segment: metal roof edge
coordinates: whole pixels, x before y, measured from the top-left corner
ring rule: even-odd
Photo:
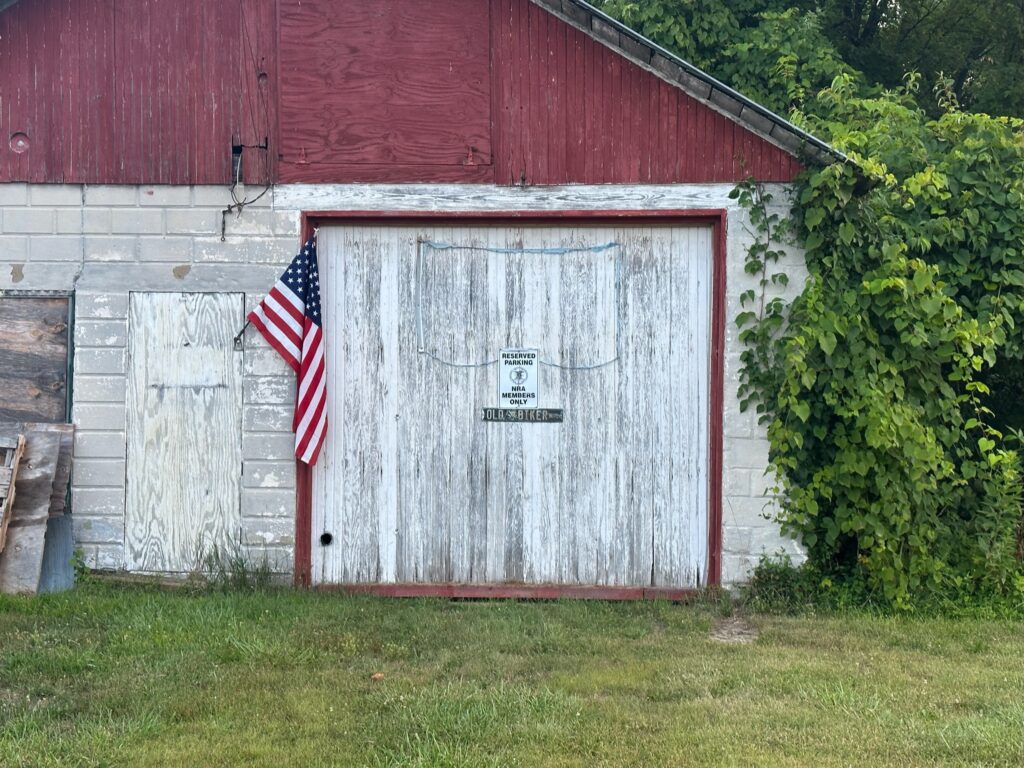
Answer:
[[[693,97],[793,156],[807,155],[820,162],[848,161],[848,157],[825,142],[749,98],[592,5],[584,0],[530,0],[535,4],[553,13],[589,36],[614,49],[627,58],[685,91]]]

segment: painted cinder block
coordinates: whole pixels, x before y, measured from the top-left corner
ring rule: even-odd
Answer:
[[[298,241],[301,236],[300,228],[301,222],[300,212],[296,210],[285,210],[283,211],[275,211],[273,217],[273,228],[276,235],[293,238],[297,247]]]
[[[294,435],[289,431],[272,432],[243,432],[242,441],[243,460],[294,460],[295,440]]]
[[[81,206],[83,202],[83,193],[81,185],[49,184],[30,184],[28,188],[29,203],[33,206]]]
[[[74,467],[75,481],[78,485],[98,488],[102,487],[113,488],[123,487],[125,483],[125,474],[126,462],[122,459],[103,459],[83,458],[75,461]]]
[[[75,541],[84,544],[118,544],[124,540],[124,518],[116,516],[96,516],[81,514],[73,514],[72,519]]]
[[[724,552],[722,558],[722,581],[726,584],[732,584],[747,581],[758,559],[747,554],[740,554]]]
[[[748,554],[751,550],[751,528],[748,526],[728,526],[723,529],[722,544],[723,552],[739,553]]]
[[[24,262],[28,260],[28,238],[24,236],[18,236],[0,235],[0,262]]]
[[[123,520],[125,509],[125,494],[124,489],[83,487],[76,483],[72,486],[72,509],[74,515],[117,516]]]
[[[738,496],[743,497],[751,496],[751,470],[747,469],[731,469],[727,468],[723,470],[723,496],[728,497]]]
[[[124,569],[124,553],[123,544],[104,544],[96,546],[95,553],[95,558],[93,568],[100,570],[115,571]]]
[[[225,230],[227,235],[236,236],[274,236],[273,215],[269,210],[256,208],[254,209],[246,208],[239,214],[232,214],[227,217]]]
[[[192,200],[192,192],[190,187],[186,186],[144,186],[139,189],[139,202],[140,206],[161,207],[190,207]]]
[[[146,237],[140,238],[139,247],[139,261],[144,262],[168,262],[187,263],[193,261],[193,238],[177,236],[179,237],[156,237],[152,238]]]
[[[293,404],[296,396],[296,385],[294,376],[248,376],[243,378],[243,402],[249,404]]]
[[[244,353],[243,370],[244,375],[251,376],[283,376],[290,375],[294,377],[292,370],[278,352],[268,346],[253,348],[249,346],[252,342],[251,336],[259,336],[256,332],[247,331],[245,339],[246,348]]]
[[[58,234],[82,234],[83,230],[83,208],[70,208],[56,210],[56,230]]]
[[[731,496],[724,500],[723,518],[726,524],[742,526],[752,526],[763,525],[766,521],[766,516],[771,514],[773,509],[770,499],[764,497],[740,496]]]
[[[84,255],[86,261],[132,261],[136,259],[138,246],[138,238],[131,236],[99,236],[85,238]]]
[[[199,207],[216,207],[223,209],[233,203],[229,187],[219,185],[215,186],[201,185],[191,188],[192,196],[192,205]],[[244,188],[236,188],[236,194],[244,191]]]
[[[76,348],[75,353],[75,373],[92,374],[126,374],[126,351],[122,348],[107,349],[103,348]]]
[[[293,490],[285,489],[263,489],[243,488],[241,513],[243,518],[279,518],[288,520],[294,526],[295,494]]]
[[[0,288],[30,291],[72,291],[81,270],[81,265],[64,262],[26,262],[10,261],[0,265]]]
[[[82,230],[84,234],[110,234],[112,227],[112,210],[108,208],[87,208],[82,211]]]
[[[4,208],[2,214],[2,232],[12,234],[48,234],[55,232],[55,211],[51,209],[11,208]]]
[[[74,403],[73,408],[73,421],[77,429],[86,430],[101,430],[124,431],[126,427],[126,414],[124,404],[106,403]],[[75,481],[76,485],[86,485],[76,474]]]
[[[245,461],[242,481],[243,487],[252,488],[293,489],[295,485],[295,463],[288,461]]]
[[[232,233],[222,242],[219,237],[195,237],[195,258],[197,262],[266,264],[277,265],[279,270],[283,270],[294,256],[298,246],[297,239],[285,237],[247,237]]]
[[[219,235],[221,223],[221,211],[214,209],[193,208],[191,209],[174,209],[166,211],[166,230],[168,234],[210,234],[215,233]]]
[[[291,574],[294,562],[293,547],[289,545],[271,545],[259,544],[257,545],[243,545],[242,550],[249,567],[256,569],[265,568],[273,574],[280,576]],[[283,584],[289,583],[288,579],[281,578],[277,580]]]
[[[24,206],[28,204],[28,191],[27,184],[23,183],[2,183],[0,186],[0,206]]]
[[[37,237],[29,239],[29,257],[34,261],[81,261],[85,254],[83,239],[79,236],[63,236],[61,237]]]
[[[768,465],[769,444],[767,438],[731,438],[725,448],[724,464],[733,468],[763,469]]]
[[[133,185],[86,185],[84,191],[85,206],[133,206],[138,204],[138,187]]]
[[[92,320],[80,319],[75,325],[74,335],[76,347],[124,347],[127,342],[127,320],[118,319],[104,320]]]
[[[112,211],[111,225],[113,234],[162,234],[164,229],[164,211],[153,209],[116,209]]]
[[[75,435],[74,450],[74,458],[126,458],[126,437],[124,432],[114,431],[92,431],[78,430]]]
[[[77,402],[93,402],[104,403],[125,402],[127,380],[125,376],[101,376],[77,374],[74,381],[74,396]]]
[[[245,431],[258,432],[256,431],[275,432],[289,430],[293,419],[294,411],[292,407],[284,405],[243,405],[242,426]]]
[[[258,545],[290,545],[294,543],[294,520],[289,518],[271,517],[242,517],[242,544],[247,546]]]
[[[127,318],[128,302],[128,293],[96,293],[78,291],[76,295],[75,308],[76,318],[80,320],[90,318]]]

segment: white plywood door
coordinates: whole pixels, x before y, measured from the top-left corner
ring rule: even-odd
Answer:
[[[127,478],[125,544],[126,567],[134,572],[185,573],[201,565],[204,557],[215,549],[226,555],[238,550],[240,531],[242,353],[234,349],[233,338],[244,322],[244,295],[233,293],[132,293],[129,301],[129,372],[127,410]]]
[[[341,226],[320,229],[320,247],[330,392],[330,434],[314,474],[314,579],[322,583],[520,583],[578,585],[687,587],[703,583],[707,568],[708,442],[712,230],[707,227],[471,227]],[[481,409],[498,405],[498,367],[462,367],[438,362],[473,364],[492,360],[503,347],[537,347],[545,361],[578,367],[618,359],[592,371],[542,366],[540,407],[564,408],[565,423],[538,425],[483,423]],[[417,238],[477,248],[426,252],[417,271]],[[611,242],[619,247],[599,252],[535,253],[519,250],[593,246]],[[333,533],[331,546],[315,546],[321,532]],[[420,323],[426,354],[420,353]]]

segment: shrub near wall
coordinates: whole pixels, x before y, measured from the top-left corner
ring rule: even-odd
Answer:
[[[893,605],[908,606],[921,596],[951,593],[1024,592],[1024,578],[1016,552],[1021,516],[1019,459],[1012,443],[994,427],[981,374],[1001,357],[1024,358],[1024,129],[1020,121],[961,112],[947,95],[942,118],[929,122],[913,101],[914,79],[902,91],[858,99],[851,79],[841,75],[818,98],[808,126],[852,159],[810,173],[803,180],[795,210],[796,236],[806,248],[810,278],[802,295],[789,306],[751,294],[744,297],[745,311],[737,320],[747,344],[741,396],[767,420],[783,526],[802,540],[816,569],[864,581]],[[766,285],[786,278],[773,273],[775,222],[761,213],[762,240],[751,252],[748,268],[762,276]],[[756,187],[736,191],[747,206],[768,211]]]

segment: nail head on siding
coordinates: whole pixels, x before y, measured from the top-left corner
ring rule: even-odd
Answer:
[[[330,532],[326,532],[320,535],[320,544],[323,546],[329,546],[333,541],[333,536]]]
[[[16,132],[11,135],[10,140],[10,148],[17,154],[22,154],[30,148],[30,144],[29,137],[24,132]]]

